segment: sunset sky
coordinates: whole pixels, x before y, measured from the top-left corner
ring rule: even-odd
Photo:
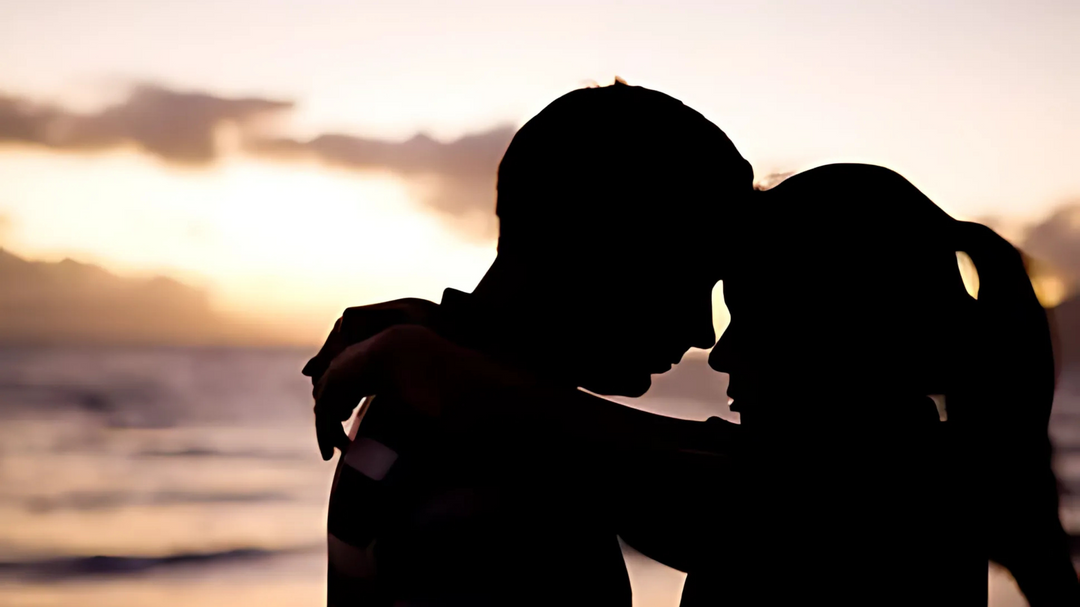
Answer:
[[[345,306],[404,296],[438,297],[443,286],[471,289],[495,253],[490,220],[494,164],[512,130],[570,88],[619,77],[678,97],[724,129],[761,176],[837,161],[871,162],[897,169],[955,217],[1001,217],[1003,226],[1033,224],[1080,196],[1080,3],[1070,0],[961,2],[957,0],[690,2],[556,2],[396,2],[241,0],[154,2],[127,0],[0,0],[0,246],[30,259],[55,260],[68,256],[126,275],[166,274],[209,290],[217,306],[322,329]],[[344,148],[323,137],[327,134],[349,136]]]

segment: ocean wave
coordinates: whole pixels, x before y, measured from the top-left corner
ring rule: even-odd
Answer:
[[[155,557],[102,555],[92,556],[69,556],[38,560],[0,562],[0,576],[50,581],[84,577],[132,575],[184,567],[202,567],[226,564],[256,562],[281,556],[313,552],[326,549],[321,544],[278,549],[252,548],[239,548],[223,551],[182,553]]]
[[[39,515],[59,510],[69,510],[84,511],[103,510],[125,506],[163,506],[185,504],[261,503],[291,501],[294,497],[282,492],[248,492],[244,493],[167,491],[151,493],[109,492],[86,491],[68,493],[55,496],[29,498],[24,501],[26,509]]]
[[[242,459],[277,460],[298,460],[311,459],[315,451],[302,453],[298,452],[280,452],[260,450],[251,450],[231,451],[197,447],[173,450],[148,450],[137,452],[133,456],[147,458],[219,458]]]
[[[19,412],[32,412],[36,415],[61,414],[66,410],[75,410],[98,418],[106,427],[123,428],[167,428],[175,426],[179,421],[175,407],[176,397],[162,387],[149,382],[119,382],[109,385],[86,385],[70,383],[43,384],[12,382],[0,382],[0,414]]]

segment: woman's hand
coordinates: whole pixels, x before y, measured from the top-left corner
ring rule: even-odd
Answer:
[[[314,394],[317,437],[324,460],[332,459],[334,448],[344,449],[350,443],[341,423],[349,418],[362,398],[374,395],[384,397],[398,405],[408,406],[415,414],[431,417],[443,417],[453,412],[458,420],[474,415],[485,416],[511,395],[529,394],[534,383],[531,377],[498,363],[478,352],[458,346],[423,326],[403,324],[391,327],[368,339],[344,348],[330,363],[315,384]]]
[[[336,322],[319,352],[303,367],[302,374],[311,378],[314,389],[333,360],[347,348],[366,340],[393,326],[402,325],[417,325],[433,327],[438,311],[438,305],[430,301],[414,298],[405,298],[370,305],[347,308]]]

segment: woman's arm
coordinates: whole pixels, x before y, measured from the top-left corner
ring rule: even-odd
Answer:
[[[588,505],[636,550],[684,572],[699,567],[716,545],[709,533],[720,528],[715,522],[739,501],[731,496],[740,492],[739,471],[731,455],[740,449],[741,427],[718,418],[703,422],[683,420],[645,412],[575,389],[546,383],[542,379],[497,362],[480,353],[458,346],[421,326],[397,326],[341,351],[318,382],[316,411],[321,440],[336,433],[332,445],[347,446],[340,424],[362,397],[374,394],[390,397],[382,399],[458,430],[471,441],[490,441],[492,454],[510,461],[531,461],[558,467],[556,477],[579,498],[591,495],[600,502]]]
[[[732,533],[730,523],[745,521],[745,514],[739,510],[746,502],[746,493],[750,488],[744,477],[745,468],[735,455],[682,450],[661,452],[637,453],[615,462],[611,509],[617,533],[625,542],[643,554],[668,566],[684,572],[711,571],[722,565],[725,556],[739,552],[738,542]]]
[[[628,452],[666,452],[684,450],[713,451],[738,439],[738,426],[720,421],[700,422],[677,419],[637,410],[576,389],[544,383],[543,379],[502,364],[478,352],[462,348],[420,325],[401,325],[390,328],[369,339],[345,348],[330,364],[316,384],[316,417],[326,423],[341,424],[364,396],[380,394],[413,408],[420,415],[440,418],[451,424],[498,426],[513,436],[516,429],[528,434],[548,433],[553,444]],[[334,438],[334,446],[340,446],[344,433]]]

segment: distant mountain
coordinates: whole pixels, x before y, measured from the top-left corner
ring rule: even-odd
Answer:
[[[212,309],[204,292],[168,278],[135,279],[119,277],[99,267],[67,259],[56,263],[27,261],[0,248],[0,344],[213,345],[260,345],[277,341],[269,330],[223,316]]]

